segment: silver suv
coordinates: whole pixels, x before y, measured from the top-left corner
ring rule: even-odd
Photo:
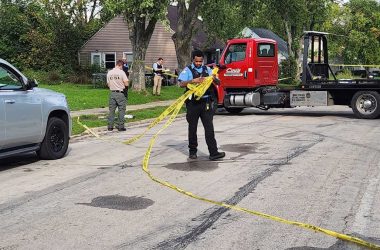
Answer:
[[[50,90],[37,88],[37,81],[28,79],[24,75],[9,63],[0,58],[0,159],[13,155],[28,152],[36,151],[40,158],[45,159],[55,159],[62,158],[67,152],[72,127],[69,108],[66,99],[64,95]]]

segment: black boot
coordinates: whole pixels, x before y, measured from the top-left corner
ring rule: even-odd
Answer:
[[[216,153],[209,156],[209,159],[213,161],[218,160],[216,159],[224,158],[225,156],[225,152],[216,152]]]

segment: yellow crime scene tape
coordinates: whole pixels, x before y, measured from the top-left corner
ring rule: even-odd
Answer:
[[[355,67],[367,67],[380,68],[380,65],[363,65],[365,64],[361,65],[357,65],[341,64],[330,64],[330,66],[340,66]]]
[[[164,70],[163,72],[162,70],[162,74],[177,78],[179,76],[171,73],[168,73],[168,72]],[[153,68],[151,67],[145,66],[146,69],[153,70]]]
[[[163,126],[151,138],[143,159],[142,166],[143,171],[148,175],[150,179],[160,184],[192,198],[230,209],[243,212],[286,224],[292,225],[322,233],[343,240],[351,242],[373,249],[380,249],[380,246],[366,241],[359,238],[347,235],[313,225],[295,221],[287,220],[283,218],[233,205],[217,201],[202,197],[180,188],[168,182],[155,177],[151,172],[149,168],[149,161],[152,149],[159,134],[165,130],[174,120],[178,114],[184,103],[190,96],[194,95],[199,100],[213,82],[213,77],[209,76],[201,83],[197,85],[193,84],[188,84],[189,89],[185,94],[180,97],[171,105],[157,118],[148,126],[144,132],[124,142],[126,144],[131,144],[135,142],[145,135],[150,130],[166,118],[169,117]],[[214,68],[213,74],[217,75],[218,68]]]

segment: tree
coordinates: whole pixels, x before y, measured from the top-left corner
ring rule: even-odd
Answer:
[[[175,45],[178,63],[180,69],[184,68],[189,61],[191,56],[192,44],[192,39],[201,27],[205,30],[211,43],[217,39],[226,40],[237,35],[244,27],[244,22],[249,14],[251,17],[254,11],[252,11],[255,1],[239,0],[234,1],[222,0],[213,1],[209,0],[180,0],[175,2],[177,3],[177,13],[178,19],[177,28],[172,37]]]
[[[191,44],[193,36],[196,34],[198,27],[197,23],[200,9],[204,1],[202,0],[192,0],[188,1],[184,0],[178,0],[177,3],[177,14],[178,18],[177,27],[174,34],[173,33],[172,39],[175,45],[176,52],[178,64],[180,69],[183,69],[189,61],[191,57],[192,44]]]
[[[95,11],[99,6],[100,1],[96,0],[41,0],[37,1],[25,0],[1,0],[0,5],[0,56],[24,68],[26,67],[39,70],[66,69],[70,71],[77,66],[77,52],[83,43],[95,32],[102,26],[102,22],[106,20],[104,15],[99,19],[95,19]]]
[[[322,26],[323,22],[327,19],[327,13],[333,2],[332,0],[285,0],[281,1],[273,0],[262,1],[260,17],[253,20],[255,25],[270,29],[281,36],[284,37],[288,44],[288,49],[289,59],[288,65],[295,69],[291,76],[294,79],[299,79],[300,71],[300,67],[291,66],[296,65],[300,58],[302,51],[302,37],[303,31],[317,29]]]
[[[251,26],[251,20],[258,14],[258,10],[257,5],[260,2],[257,0],[237,0],[233,1],[225,0],[207,0],[202,7],[201,11],[201,15],[208,34],[215,38],[222,39],[220,40],[226,41],[231,38],[237,37],[242,30],[246,27]]]
[[[333,13],[331,13],[331,21],[326,23],[325,26],[328,31],[340,35],[335,37],[333,35],[334,54],[341,56],[346,64],[380,64],[380,3],[374,0],[352,0],[342,6],[338,5],[335,8]]]
[[[115,14],[123,14],[127,23],[130,41],[131,41],[134,58],[133,59],[131,77],[131,81],[134,89],[138,91],[145,90],[145,57],[148,46],[156,24],[158,20],[164,20],[169,0],[106,0],[106,7]]]

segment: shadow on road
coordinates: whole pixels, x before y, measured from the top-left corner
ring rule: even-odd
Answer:
[[[26,154],[22,154],[3,159],[0,160],[0,172],[6,170],[22,166],[33,163],[39,161],[39,159],[35,153],[28,153]]]

